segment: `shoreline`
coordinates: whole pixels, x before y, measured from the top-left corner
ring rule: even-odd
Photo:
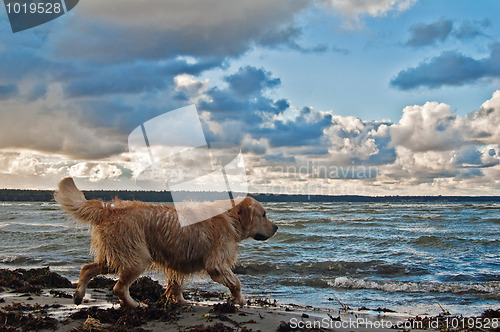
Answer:
[[[166,331],[291,331],[295,327],[302,331],[344,330],[367,331],[374,329],[366,326],[374,327],[379,331],[387,331],[404,330],[395,328],[398,322],[403,322],[407,315],[396,315],[388,313],[378,314],[372,312],[362,313],[354,311],[340,311],[338,316],[334,316],[327,312],[318,308],[308,308],[290,305],[281,305],[261,300],[242,307],[237,307],[224,301],[205,300],[198,302],[190,302],[188,306],[182,306],[154,303],[149,303],[146,308],[140,308],[132,311],[121,308],[109,289],[89,289],[83,304],[78,306],[74,305],[71,296],[74,288],[62,288],[55,292],[51,289],[44,289],[38,294],[0,292],[0,313],[14,313],[33,316],[32,322],[25,322],[12,326],[7,318],[5,326],[0,323],[0,330],[12,328],[51,330],[60,331],[105,331],[133,330]],[[186,294],[193,298],[201,295]],[[218,296],[220,294],[211,294],[210,298]]]
[[[395,312],[384,308],[373,310],[366,308],[354,310],[345,306],[335,311],[293,304],[281,304],[268,299],[251,298],[248,305],[241,308],[227,302],[227,294],[218,292],[209,292],[198,289],[186,292],[185,297],[189,306],[180,306],[167,302],[163,296],[164,288],[156,281],[148,277],[140,277],[131,288],[132,296],[148,306],[132,310],[122,309],[111,290],[114,280],[106,277],[97,277],[92,280],[83,303],[78,306],[73,304],[72,296],[75,286],[69,280],[46,268],[27,270],[22,269],[10,270],[0,269],[0,330],[10,331],[27,330],[78,331],[218,331],[376,331],[401,331],[411,329],[421,329],[437,331],[463,325],[462,331],[477,331],[466,321],[460,321],[458,317],[444,314],[433,317],[418,317]],[[500,310],[492,310],[474,318],[473,324],[484,324],[488,318],[491,322],[500,320]],[[499,325],[491,325],[492,330],[500,330]]]
[[[304,194],[282,193],[249,193],[247,194],[261,202],[305,202],[328,203],[437,203],[476,203],[481,202],[496,203],[500,203],[500,196],[490,195],[475,195],[471,196],[463,195],[446,196],[438,195],[382,195],[378,196],[347,194]],[[173,202],[172,196],[170,191],[126,190],[82,190],[87,199],[100,199],[106,201],[110,201],[117,197],[122,200],[136,200],[168,204]],[[0,202],[53,202],[54,190],[40,189],[14,189],[0,188]],[[206,194],[207,200],[212,200],[222,193],[206,191],[197,193],[203,198]],[[246,196],[247,193],[235,193],[239,196]],[[177,194],[183,194],[181,191]]]

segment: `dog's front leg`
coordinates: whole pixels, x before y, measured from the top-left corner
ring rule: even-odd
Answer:
[[[78,283],[77,288],[73,296],[74,303],[78,305],[82,303],[83,298],[84,298],[87,286],[90,280],[96,276],[100,274],[107,274],[108,270],[103,264],[99,263],[92,263],[90,264],[84,265],[81,269]]]
[[[212,280],[225,286],[228,287],[231,293],[233,301],[241,306],[243,306],[246,302],[241,292],[241,285],[240,281],[233,272],[229,269],[225,270],[207,270],[207,273],[211,276]]]

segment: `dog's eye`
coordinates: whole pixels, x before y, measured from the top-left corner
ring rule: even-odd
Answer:
[[[266,215],[266,212],[264,212],[263,216],[265,219]]]

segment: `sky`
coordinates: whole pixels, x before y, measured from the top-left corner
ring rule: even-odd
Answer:
[[[170,0],[131,1],[119,0],[84,0],[68,13],[43,25],[13,34],[4,7],[0,8],[0,188],[54,189],[61,178],[71,175],[82,189],[143,189],[134,181],[141,170],[136,167],[128,142],[129,135],[142,124],[169,111],[190,105],[196,105],[205,138],[210,143],[225,142],[241,148],[250,192],[320,194],[399,195],[500,195],[500,24],[497,19],[500,7],[499,1],[385,0],[258,0],[248,1],[220,0],[204,1]]]

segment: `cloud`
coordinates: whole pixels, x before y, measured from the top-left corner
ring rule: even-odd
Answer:
[[[250,128],[258,127],[266,116],[280,113],[287,109],[289,105],[284,99],[274,100],[266,96],[267,92],[279,86],[281,83],[280,79],[272,77],[272,73],[262,68],[258,68],[251,66],[240,67],[236,73],[224,76],[224,81],[228,83],[226,88],[214,87],[206,90],[198,105],[200,112],[209,112],[211,121],[222,122],[226,120],[240,121]]]
[[[222,58],[240,55],[253,45],[262,42],[266,45],[288,43],[297,36],[298,32],[289,33],[296,14],[312,3],[307,0],[289,0],[238,2],[223,0],[193,3],[180,0],[137,2],[126,2],[115,0],[105,1],[90,0],[78,5],[79,14],[67,22],[68,26],[52,33],[49,38],[52,53],[68,58],[90,59],[94,61],[113,62],[126,60],[171,58],[180,55],[190,55],[197,58],[204,57]],[[113,40],[112,44],[107,42]]]
[[[224,79],[229,85],[229,87],[238,97],[243,99],[252,97],[256,94],[260,94],[265,89],[270,89],[279,86],[282,81],[278,78],[272,78],[270,72],[251,66],[240,67],[237,73],[225,77]]]
[[[486,36],[483,30],[492,24],[487,19],[480,21],[469,21],[471,20],[456,21],[442,17],[435,22],[427,23],[417,23],[409,27],[410,36],[406,44],[413,47],[420,47],[433,45],[439,42],[443,42],[452,37],[465,42],[481,36]]]
[[[173,77],[181,74],[196,75],[206,70],[221,66],[222,62],[220,60],[204,58],[198,61],[191,62],[184,58],[177,58],[159,62],[145,61],[112,65],[91,65],[87,66],[88,75],[82,76],[77,76],[68,81],[64,89],[68,97],[77,97],[86,96],[97,97],[102,95],[131,93],[152,92],[162,90],[173,85]]]
[[[358,0],[354,1],[348,0],[325,0],[325,3],[348,18],[350,20],[344,25],[348,28],[354,28],[359,26],[360,16],[367,15],[374,17],[378,17],[383,16],[390,12],[401,12],[406,10],[413,6],[418,0]]]
[[[387,129],[389,123],[375,122],[366,122],[354,116],[344,117],[336,115],[332,117],[332,124],[324,131],[329,143],[328,148],[330,159],[337,164],[365,164],[372,165],[389,163],[394,160],[394,149],[388,145],[390,138]]]
[[[23,100],[5,102],[2,106],[2,123],[7,124],[0,131],[0,148],[12,148],[27,149],[65,155],[75,158],[98,159],[108,157],[122,152],[126,149],[125,139],[119,139],[121,134],[115,128],[95,125],[86,120],[75,106],[70,103],[61,102],[56,91],[49,91],[45,100],[28,103]]]
[[[457,39],[461,40],[466,41],[482,36],[488,36],[484,33],[483,29],[489,27],[492,23],[487,19],[480,21],[470,21],[466,20],[462,21],[460,25],[454,30],[453,34]]]
[[[453,163],[459,166],[477,166],[483,164],[482,159],[482,153],[478,150],[476,146],[468,146],[460,150],[456,151],[453,157]]]
[[[9,98],[17,96],[19,92],[17,86],[12,84],[2,85],[0,83],[0,100],[2,100],[9,99]]]
[[[311,146],[315,147],[323,145],[323,131],[331,125],[332,118],[331,114],[325,113],[312,112],[310,113],[303,113],[291,120],[277,120],[273,121],[273,126],[268,128],[263,128],[255,132],[268,139],[271,147],[298,147]]]
[[[90,186],[88,183],[84,185],[85,189],[103,189],[107,187],[111,189],[122,188],[131,188],[131,183],[127,181],[131,179],[131,172],[119,163],[107,162],[71,161],[59,155],[51,155],[48,159],[46,154],[35,151],[24,149],[20,151],[15,151],[0,149],[0,179],[4,187],[23,188],[27,188],[54,189],[61,178],[70,176],[90,181]],[[119,183],[121,179],[125,183]]]
[[[471,140],[484,144],[500,144],[500,90],[497,90],[493,95],[491,99],[482,104],[479,110],[468,115],[466,119],[469,124],[471,133]]]
[[[402,146],[413,151],[431,151],[450,150],[464,144],[463,130],[464,126],[463,120],[452,112],[450,106],[445,104],[440,104],[436,102],[428,102],[421,106],[408,106],[404,108],[402,116],[398,124],[391,125],[390,130],[393,146]]]
[[[444,86],[461,86],[482,79],[500,78],[500,43],[495,43],[490,48],[490,55],[482,59],[475,59],[454,51],[448,51],[426,62],[421,63],[415,67],[400,71],[390,82],[391,86],[395,87],[402,90],[411,90],[419,87],[438,88]]]
[[[69,176],[74,177],[83,177],[88,178],[90,182],[98,182],[107,179],[118,179],[122,174],[122,170],[115,165],[107,163],[98,163],[80,162],[76,164],[69,167],[67,171]]]
[[[453,23],[450,19],[441,18],[437,21],[432,23],[421,23],[414,25],[410,26],[410,37],[407,44],[414,47],[418,47],[422,46],[431,45],[439,41],[444,41],[450,34],[453,28]]]

